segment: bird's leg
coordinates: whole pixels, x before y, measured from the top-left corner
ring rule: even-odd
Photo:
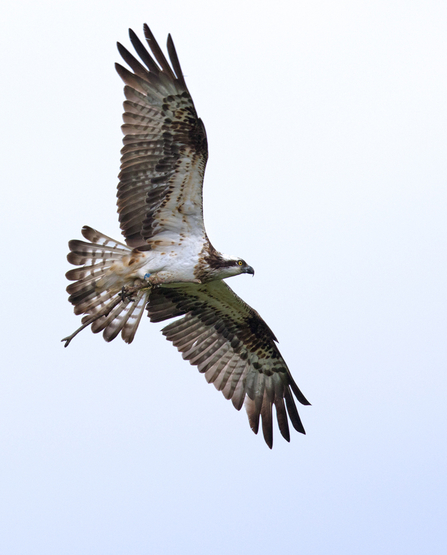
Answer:
[[[134,286],[134,288],[130,288],[123,286],[121,291],[119,294],[119,296],[122,302],[128,301],[132,302],[135,300],[132,296],[136,289]]]
[[[102,316],[102,314],[99,314],[95,316],[97,317],[88,320],[80,327],[73,333],[65,338],[64,338],[60,341],[65,341],[64,347],[67,347],[70,343],[73,338],[84,329],[92,323],[98,318]]]
[[[116,300],[112,303],[99,312],[88,317],[86,321],[76,330],[72,334],[61,340],[65,342],[64,348],[68,346],[73,338],[84,329],[101,317],[106,316],[122,301],[120,294]]]
[[[127,286],[123,286],[120,293],[119,292],[119,297],[122,302],[128,301],[133,302],[135,300],[133,296],[136,292],[142,289],[148,289],[151,287],[146,280],[142,281],[139,279],[135,279],[133,287]]]

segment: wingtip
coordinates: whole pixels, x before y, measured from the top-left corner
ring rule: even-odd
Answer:
[[[146,39],[151,40],[155,39],[154,38],[153,34],[150,29],[147,23],[144,23],[143,26],[143,31]]]
[[[297,385],[292,378],[291,385],[290,383],[293,392],[295,395],[298,401],[303,405],[311,405],[311,404],[306,398]]]
[[[137,35],[133,30],[134,29],[129,28],[128,31],[129,38],[132,44],[134,45],[136,42],[140,42]]]

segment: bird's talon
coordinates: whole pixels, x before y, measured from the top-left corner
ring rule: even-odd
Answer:
[[[134,302],[135,299],[133,298],[132,293],[128,291],[126,287],[123,286],[121,292],[119,293],[119,297],[120,297],[122,302],[124,302],[126,300],[130,302]]]

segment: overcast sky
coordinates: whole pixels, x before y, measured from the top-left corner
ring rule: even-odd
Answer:
[[[446,506],[447,218],[447,2],[426,0],[162,1],[3,1],[0,25],[2,117],[1,150],[2,367],[0,378],[0,552],[9,555],[199,555],[297,553],[316,555],[437,554],[447,552]],[[115,201],[121,139],[122,84],[112,65],[119,60],[116,40],[129,47],[128,26],[142,36],[142,24],[147,21],[164,49],[168,31],[173,36],[190,92],[207,129],[210,155],[205,182],[205,218],[209,237],[218,250],[245,258],[257,275],[232,278],[228,284],[263,316],[280,341],[281,350],[297,382],[312,405],[299,410],[308,435],[293,434],[289,445],[275,427],[273,451],[251,432],[244,410],[239,413],[158,333],[161,327],[143,319],[134,343],[128,347],[120,338],[109,344],[86,329],[65,350],[60,340],[81,324],[66,299],[67,244],[87,224],[120,240]]]

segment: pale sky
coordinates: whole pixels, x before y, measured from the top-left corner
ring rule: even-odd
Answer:
[[[2,291],[0,399],[0,553],[10,555],[204,555],[298,553],[309,555],[403,555],[447,552],[446,504],[447,494],[446,370],[447,276],[447,2],[418,0],[324,1],[99,1],[4,2],[0,24],[2,113]],[[141,34],[146,21],[164,49],[168,31],[173,36],[190,92],[207,129],[210,155],[205,181],[205,222],[210,239],[218,250],[245,258],[257,275],[233,278],[227,283],[262,315],[280,341],[279,346],[299,387],[313,405],[299,410],[308,435],[293,433],[290,445],[281,438],[275,423],[273,451],[251,432],[244,409],[239,413],[159,333],[160,327],[144,317],[134,343],[128,347],[120,338],[109,344],[86,329],[65,350],[60,340],[81,324],[66,299],[67,243],[86,224],[120,240],[115,199],[121,140],[122,83],[112,65],[119,60],[116,40],[129,47],[128,27]]]

